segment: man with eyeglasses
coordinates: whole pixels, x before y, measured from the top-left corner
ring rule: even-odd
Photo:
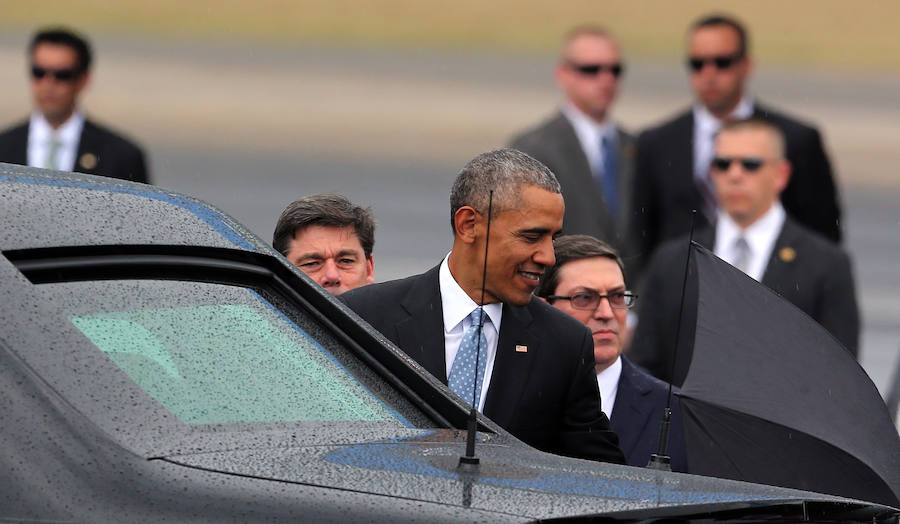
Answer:
[[[618,44],[605,29],[593,25],[573,29],[565,36],[562,52],[555,70],[555,79],[564,96],[562,107],[547,120],[514,138],[511,147],[524,151],[549,167],[558,177],[566,204],[564,230],[568,234],[587,234],[608,240],[629,257],[632,251],[627,242],[627,223],[630,211],[633,166],[635,149],[633,137],[613,121],[610,112],[616,97],[624,67]]]
[[[855,357],[858,353],[859,317],[849,255],[839,246],[795,221],[779,200],[779,195],[788,185],[792,167],[785,157],[785,141],[779,129],[773,124],[760,118],[725,123],[716,137],[710,172],[719,209],[715,227],[702,228],[694,234],[694,240],[756,280],[767,286],[805,312],[835,336]],[[651,261],[642,284],[642,305],[639,309],[639,319],[630,353],[633,360],[659,378],[680,386],[685,378],[696,316],[696,289],[687,288],[677,363],[674,357],[688,240],[686,236],[663,244]]]
[[[554,240],[555,265],[546,270],[535,293],[555,307],[577,319],[591,330],[593,337],[595,368],[603,411],[609,416],[612,430],[619,436],[619,444],[629,465],[642,467],[648,464],[651,454],[657,452],[659,429],[667,402],[669,388],[667,384],[651,376],[633,364],[623,355],[628,327],[628,312],[637,297],[626,289],[623,261],[612,247],[596,238],[585,235],[565,235]],[[687,471],[687,465],[680,409],[677,398],[673,395],[668,451],[673,471]]]
[[[671,120],[642,133],[638,140],[633,208],[632,236],[640,242],[640,253],[644,261],[661,242],[688,233],[691,223],[691,210],[698,210],[697,220],[702,226],[715,220],[716,205],[708,170],[713,153],[713,137],[724,121],[753,117],[765,119],[780,129],[786,139],[786,155],[792,166],[792,177],[781,197],[784,207],[798,222],[836,242],[841,240],[841,214],[832,169],[817,130],[760,104],[747,93],[745,86],[753,68],[748,53],[748,38],[744,27],[735,19],[724,16],[710,16],[697,21],[689,30],[687,67],[691,86],[696,99],[694,106]]]
[[[91,50],[87,40],[66,29],[54,28],[39,31],[34,35],[28,49],[30,84],[35,108],[29,119],[0,133],[0,161],[43,168],[94,174],[145,183],[149,183],[144,154],[134,143],[86,118],[79,106],[79,97],[90,82]]]

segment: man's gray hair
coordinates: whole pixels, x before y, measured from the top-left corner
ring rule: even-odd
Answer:
[[[560,184],[549,168],[529,155],[515,149],[506,148],[490,151],[479,155],[466,164],[457,177],[452,187],[450,196],[451,214],[451,228],[455,231],[454,216],[462,206],[470,206],[483,215],[487,213],[490,190],[494,191],[492,214],[494,218],[502,211],[516,207],[520,199],[522,186],[529,185],[557,194],[561,194]]]

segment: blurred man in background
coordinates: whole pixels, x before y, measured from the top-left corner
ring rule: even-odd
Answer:
[[[375,222],[370,209],[357,206],[341,195],[321,194],[304,197],[289,204],[278,219],[273,237],[273,247],[330,293],[337,295],[352,289],[372,283],[374,279],[374,261],[373,257]]]
[[[619,438],[619,445],[629,465],[643,467],[647,465],[652,454],[657,452],[659,431],[670,388],[667,384],[651,376],[630,362],[623,354],[628,321],[627,312],[637,298],[626,287],[623,263],[616,251],[606,243],[586,235],[565,235],[554,240],[556,264],[546,271],[535,293],[558,309],[567,313],[583,323],[591,330],[593,338],[595,368],[603,411],[609,416],[611,427]],[[669,436],[668,451],[673,471],[688,471],[679,400],[673,394],[671,426]]]
[[[802,310],[828,330],[853,354],[857,356],[860,323],[850,258],[839,246],[795,221],[782,205],[779,196],[789,184],[791,165],[785,157],[785,139],[775,124],[761,119],[725,123],[717,135],[711,165],[711,176],[718,207],[716,226],[699,229],[693,239],[713,251],[718,256],[770,288]],[[641,290],[642,300],[637,328],[629,354],[633,360],[659,378],[681,386],[691,357],[680,353],[673,372],[673,351],[676,344],[677,323],[688,243],[686,236],[662,245],[647,269]],[[688,289],[683,326],[693,326],[696,312],[696,290]],[[693,338],[692,330],[682,328],[681,335],[686,343]],[[691,347],[683,342],[678,348]]]
[[[90,82],[91,48],[85,39],[66,29],[44,29],[34,34],[28,49],[30,81],[34,110],[29,119],[0,133],[0,161],[43,168],[86,173],[145,183],[150,182],[142,149],[132,142],[86,118],[79,106],[79,98]]]
[[[758,103],[745,89],[753,67],[748,52],[748,39],[745,28],[735,19],[723,16],[710,16],[696,22],[689,31],[687,65],[692,89],[696,100],[694,106],[671,120],[642,133],[638,141],[633,207],[635,211],[632,235],[640,245],[640,256],[647,257],[662,242],[690,231],[691,209],[698,210],[697,218],[702,224],[712,224],[717,211],[709,170],[715,134],[725,121],[755,117],[769,121],[781,130],[786,142],[786,155],[792,167],[792,178],[780,197],[784,207],[796,221],[836,242],[841,240],[840,208],[832,170],[817,130]]]
[[[555,70],[555,80],[565,98],[561,108],[544,122],[514,138],[511,147],[524,151],[548,166],[560,182],[566,204],[564,231],[568,234],[586,234],[605,239],[619,248],[628,261],[627,223],[630,213],[634,149],[634,138],[614,122],[610,114],[625,68],[617,42],[601,27],[586,26],[573,29],[564,39],[562,52]]]

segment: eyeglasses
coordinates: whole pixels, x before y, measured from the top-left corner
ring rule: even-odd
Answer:
[[[735,157],[715,157],[711,162],[710,168],[716,171],[728,171],[733,161],[740,163],[743,169],[748,172],[757,172],[768,160],[758,157],[743,157],[739,158]]]
[[[584,291],[568,296],[560,296],[552,295],[547,297],[548,300],[569,300],[572,306],[577,309],[588,310],[594,310],[599,306],[601,299],[606,298],[612,308],[621,309],[627,309],[632,307],[638,296],[629,291],[611,293],[602,295],[594,291]]]
[[[687,65],[694,73],[698,73],[703,69],[706,64],[712,64],[719,70],[725,70],[730,68],[739,60],[744,56],[741,54],[735,54],[733,55],[717,56],[709,58],[691,57],[687,60]]]
[[[603,64],[578,64],[569,62],[569,67],[581,74],[585,76],[596,76],[603,72],[608,72],[617,78],[624,72],[624,67],[621,63]]]
[[[59,82],[68,82],[73,80],[78,76],[78,72],[74,69],[51,69],[38,66],[31,66],[31,75],[33,79],[38,80],[42,79],[46,76],[49,75]]]

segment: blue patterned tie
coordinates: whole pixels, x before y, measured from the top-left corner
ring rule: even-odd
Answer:
[[[602,157],[602,183],[606,206],[611,216],[616,218],[618,210],[618,181],[616,169],[616,160],[615,141],[611,138],[607,136],[603,136],[601,141]]]
[[[487,343],[481,324],[481,316],[485,314],[485,323],[491,321],[479,306],[469,316],[471,323],[464,333],[457,353],[451,368],[448,381],[450,389],[477,409],[479,404],[487,357]],[[478,358],[479,345],[482,357]],[[478,363],[478,368],[476,374],[476,359]],[[474,390],[474,402],[472,402],[473,392]]]

